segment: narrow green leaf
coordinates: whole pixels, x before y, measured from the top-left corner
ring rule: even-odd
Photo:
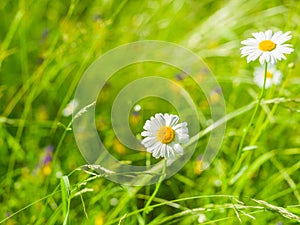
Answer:
[[[62,200],[63,212],[64,221],[63,225],[67,225],[68,223],[69,210],[70,202],[70,193],[71,193],[70,189],[70,185],[69,180],[67,176],[63,176],[60,181],[61,185]]]

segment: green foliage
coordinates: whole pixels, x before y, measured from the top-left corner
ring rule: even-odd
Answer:
[[[299,47],[298,43],[300,32],[300,3],[295,0],[239,0],[221,1],[205,0],[201,1],[191,0],[111,1],[106,0],[86,1],[71,0],[67,1],[0,0],[0,178],[0,224],[87,224],[146,224],[186,224],[299,224],[300,206],[300,140],[299,136],[300,108]],[[156,161],[123,146],[116,137],[111,127],[110,114],[114,98],[126,84],[142,76],[162,75],[187,89],[196,104],[200,119],[201,130],[197,148],[192,158],[177,174],[156,186],[136,187],[121,186],[104,178],[111,173],[104,170],[99,174],[99,169],[86,164],[76,144],[71,128],[72,117],[63,117],[63,110],[73,97],[77,84],[84,72],[93,61],[111,49],[123,44],[140,40],[162,40],[179,44],[191,50],[203,58],[218,79],[226,102],[227,116],[220,121],[211,121],[207,99],[195,88],[195,83],[189,79],[178,79],[179,70],[147,63],[126,68],[113,76],[99,95],[96,108],[96,126],[105,145],[114,156],[134,165],[139,165],[147,160]],[[284,75],[282,84],[267,90],[253,124],[249,129],[237,164],[232,172],[244,130],[248,125],[260,90],[253,82],[253,69],[259,64],[255,62],[247,64],[245,59],[240,57],[241,41],[251,36],[252,32],[264,31],[268,29],[292,31],[295,52],[277,65]],[[129,118],[132,131],[138,137],[147,118],[160,111],[176,113],[176,109],[165,101],[155,98],[148,98],[139,102],[142,111]],[[227,129],[219,154],[207,170],[201,171],[201,158],[211,130],[218,123],[227,122]],[[148,203],[146,213],[143,207]]]

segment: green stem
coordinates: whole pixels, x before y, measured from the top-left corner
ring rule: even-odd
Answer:
[[[270,118],[272,118],[276,111],[279,105],[280,104],[274,104],[269,114],[264,121],[260,127],[260,128],[255,134],[254,138],[252,139],[252,143],[255,143],[260,136],[262,132],[267,126],[270,122]],[[289,78],[292,73],[292,71],[291,67],[287,73],[286,71],[287,75],[283,83],[280,88],[278,95],[278,96],[282,96],[282,95],[289,80]]]
[[[143,213],[144,224],[147,224],[146,218],[146,214],[150,212],[152,209],[149,207],[152,201],[156,195],[160,187],[160,186],[166,175],[167,161],[165,158],[164,165],[164,166],[162,170],[162,173],[154,191],[150,198],[148,200],[144,208]]]
[[[258,100],[255,108],[252,115],[250,120],[244,132],[240,142],[237,155],[234,162],[233,167],[232,173],[235,173],[239,168],[239,163],[238,163],[241,156],[244,145],[245,140],[248,133],[252,125],[259,108],[264,95],[266,82],[267,69],[268,65],[266,61],[265,63],[264,70],[264,80],[261,92],[259,96],[258,95]]]

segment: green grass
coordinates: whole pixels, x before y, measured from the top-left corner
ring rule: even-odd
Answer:
[[[0,216],[0,224],[84,224],[88,225],[119,224],[199,224],[199,214],[206,217],[205,224],[297,224],[300,220],[300,134],[299,130],[300,114],[299,41],[300,29],[300,2],[293,0],[243,0],[219,1],[205,0],[109,1],[105,0],[87,1],[70,0],[66,1],[1,0],[0,5]],[[133,187],[113,183],[104,177],[110,174],[97,174],[94,167],[88,167],[76,144],[71,127],[71,117],[62,116],[63,110],[73,97],[80,78],[91,63],[106,52],[123,44],[140,40],[159,40],[172,42],[192,50],[207,63],[219,82],[225,99],[227,115],[220,121],[211,121],[208,101],[191,79],[176,80],[175,75],[180,71],[170,67],[146,63],[125,68],[110,78],[98,99],[96,109],[96,124],[99,134],[105,145],[114,156],[135,165],[153,161],[148,154],[138,154],[120,144],[111,127],[110,114],[114,98],[123,87],[137,78],[153,75],[167,77],[186,89],[194,101],[199,113],[201,130],[196,150],[191,159],[178,173],[156,185]],[[264,31],[268,29],[292,31],[293,38],[290,42],[296,50],[285,61],[278,62],[278,68],[285,74],[282,83],[265,91],[261,106],[258,110],[253,123],[249,128],[243,145],[248,151],[239,150],[241,139],[252,115],[260,90],[253,82],[253,71],[259,62],[246,63],[246,59],[240,57],[241,41],[251,36],[252,32]],[[176,108],[161,99],[148,98],[138,103],[143,107],[137,116],[128,117],[133,134],[141,133],[144,122],[151,116],[159,111],[176,113]],[[211,130],[218,122],[226,124],[226,132],[218,155],[207,170],[201,171],[201,158]]]

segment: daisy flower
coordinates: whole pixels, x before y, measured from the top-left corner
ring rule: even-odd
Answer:
[[[241,42],[245,46],[241,47],[241,51],[242,57],[247,56],[247,63],[256,60],[258,57],[261,64],[265,62],[275,64],[277,60],[287,59],[284,54],[289,54],[294,51],[291,44],[283,44],[293,37],[289,34],[292,32],[281,33],[283,32],[279,31],[273,34],[271,30],[268,30],[264,32],[251,33],[254,38],[249,38]]]
[[[175,157],[175,153],[180,154],[178,155],[183,155],[183,149],[180,143],[187,143],[189,139],[187,124],[186,122],[178,123],[179,117],[175,115],[165,113],[165,114],[159,113],[149,119],[151,120],[147,120],[144,126],[144,130],[141,134],[144,138],[141,143],[146,147],[147,151],[151,153],[155,158],[164,157],[167,159],[171,158],[174,159]]]
[[[277,70],[275,66],[274,65],[270,65],[267,70],[266,77],[266,82],[265,87],[266,89],[271,87],[273,85],[277,85],[281,83],[282,75],[281,71]],[[254,82],[261,88],[263,87],[265,71],[263,66],[259,66],[261,67],[256,67],[254,71]]]

